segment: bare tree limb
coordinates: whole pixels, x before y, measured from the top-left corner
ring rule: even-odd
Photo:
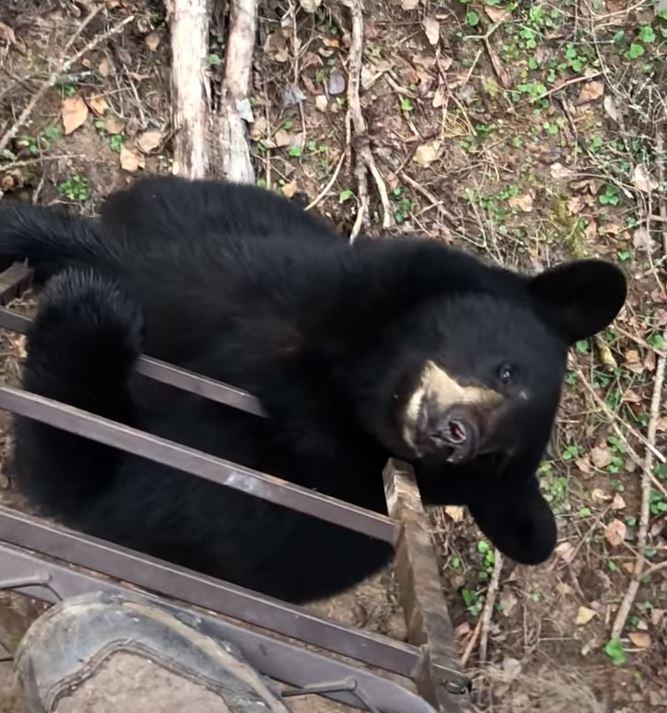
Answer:
[[[192,179],[206,177],[210,163],[207,139],[209,122],[208,113],[206,66],[207,68],[210,0],[169,0],[167,6],[171,29],[172,67],[172,94],[173,120],[175,131],[173,173]]]
[[[219,124],[219,134],[222,163],[222,172],[225,179],[239,183],[254,183],[255,177],[248,144],[245,119],[250,113],[249,95],[251,82],[252,62],[255,40],[257,20],[257,0],[230,0],[230,27],[226,53],[223,92],[220,109]]]

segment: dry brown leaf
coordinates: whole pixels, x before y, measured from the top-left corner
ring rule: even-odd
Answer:
[[[596,468],[602,469],[608,466],[612,460],[612,455],[610,449],[606,446],[596,446],[591,450],[590,457],[593,464]]]
[[[0,21],[0,40],[10,45],[15,44],[16,42],[16,38],[14,30],[8,25]]]
[[[117,116],[112,115],[107,117],[104,124],[104,128],[107,133],[111,135],[119,134],[123,131],[124,127],[124,122]]]
[[[67,136],[72,133],[86,122],[89,114],[88,106],[82,97],[78,96],[74,96],[63,99],[61,106],[61,116],[63,124],[64,132]]]
[[[401,8],[405,11],[409,11],[413,10],[417,8],[419,4],[419,0],[400,0]]]
[[[281,29],[267,35],[264,45],[264,52],[273,60],[282,63],[288,62],[290,56],[288,50],[287,39]]]
[[[292,135],[287,131],[283,129],[279,129],[275,134],[273,140],[276,147],[280,148],[284,147],[289,146],[292,139]]]
[[[566,180],[573,176],[573,171],[569,168],[558,162],[551,165],[550,170],[550,176],[556,180]]]
[[[103,78],[107,78],[111,73],[112,69],[111,64],[107,58],[103,58],[100,62],[98,68],[98,72]]]
[[[583,208],[584,204],[583,198],[578,195],[571,198],[567,201],[567,208],[570,215],[576,215],[580,213]]]
[[[292,198],[296,194],[297,190],[297,182],[295,179],[285,184],[281,188],[282,193],[287,199]]]
[[[301,8],[308,13],[314,13],[318,8],[321,4],[321,0],[299,0]]]
[[[604,533],[605,538],[612,547],[619,547],[623,542],[627,533],[627,528],[624,522],[618,519],[614,519],[605,526]]]
[[[513,208],[527,213],[533,211],[533,196],[528,193],[523,195],[513,196],[508,200],[508,204]]]
[[[436,140],[431,142],[418,146],[413,157],[414,162],[422,166],[427,167],[439,157],[440,147],[440,142]]]
[[[432,102],[432,106],[435,108],[439,108],[443,106],[445,102],[445,98],[446,90],[444,85],[440,85],[436,90]]]
[[[464,508],[460,506],[446,506],[444,509],[446,514],[455,522],[461,522],[464,517]]]
[[[511,8],[507,7],[495,6],[491,6],[487,5],[484,9],[486,14],[492,22],[496,24],[508,20],[511,16],[512,12]]]
[[[603,365],[611,369],[615,369],[618,365],[616,360],[612,353],[610,348],[606,341],[599,335],[596,335],[595,340],[595,344],[597,348],[600,359]]]
[[[603,100],[603,106],[607,114],[614,122],[618,122],[618,112],[615,101],[611,95],[606,95]]]
[[[645,632],[635,631],[637,632],[629,632],[628,637],[632,644],[638,648],[644,649],[650,647],[651,643],[651,638],[649,634]]]
[[[634,186],[640,191],[646,193],[656,190],[658,187],[658,182],[651,176],[647,165],[642,163],[635,166],[633,173],[633,177],[632,181]]]
[[[139,153],[123,145],[120,152],[120,164],[122,169],[131,173],[133,173],[144,167],[145,163],[144,157]]]
[[[87,103],[89,107],[93,112],[96,116],[100,117],[105,114],[109,107],[108,103],[103,96],[93,95],[87,98]]]
[[[594,503],[599,505],[609,501],[611,497],[609,493],[604,490],[600,488],[594,488],[591,493],[591,498]]]
[[[585,455],[576,459],[575,458],[575,463],[580,471],[587,475],[591,473],[592,470],[588,456]]]
[[[455,628],[455,634],[459,639],[464,637],[469,634],[471,630],[471,625],[467,622],[463,622]]]
[[[637,229],[633,232],[633,248],[647,252],[651,252],[654,245],[649,232],[647,229],[642,227]]]
[[[145,38],[145,42],[149,50],[153,52],[156,51],[160,43],[160,36],[155,32],[150,32]]]
[[[432,16],[426,16],[423,21],[423,25],[425,33],[430,44],[434,46],[438,44],[440,36],[440,25],[437,19]]]
[[[626,504],[624,500],[620,494],[616,493],[612,501],[611,506],[612,510],[620,510],[625,508]]]
[[[573,559],[575,554],[575,548],[569,541],[565,541],[557,546],[554,551],[557,557],[566,563],[570,563]]]
[[[585,104],[596,100],[603,96],[604,92],[604,81],[591,81],[584,84],[581,88],[577,102],[579,104]]]
[[[136,140],[136,145],[143,154],[150,154],[154,151],[161,145],[163,138],[162,132],[158,130],[147,130],[139,135]]]
[[[584,606],[580,606],[577,613],[575,620],[575,626],[584,626],[594,618],[597,614],[594,610]]]
[[[315,105],[318,111],[322,112],[326,112],[328,105],[328,101],[325,95],[320,94],[315,97]]]

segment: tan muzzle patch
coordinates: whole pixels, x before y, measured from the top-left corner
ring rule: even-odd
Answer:
[[[486,387],[460,384],[442,368],[429,360],[425,365],[415,390],[408,400],[403,419],[403,439],[414,450],[422,405],[426,399],[430,409],[442,413],[454,405],[462,406],[467,405],[482,409],[491,409],[497,407],[503,402],[504,398],[500,393]]]

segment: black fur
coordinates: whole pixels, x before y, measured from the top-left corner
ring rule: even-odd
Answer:
[[[477,383],[503,392],[510,406],[505,419],[494,427],[498,451],[461,465],[414,460],[426,502],[468,505],[479,526],[502,551],[519,561],[536,564],[549,556],[555,543],[555,521],[538,488],[535,472],[547,442],[558,401],[568,344],[607,325],[625,301],[625,281],[617,268],[595,261],[583,261],[531,278],[493,267],[436,243],[412,238],[361,240],[352,248],[320,221],[270,193],[247,187],[166,178],[141,181],[108,201],[99,220],[72,219],[43,209],[7,205],[0,210],[0,257],[28,258],[46,285],[31,333],[23,383],[28,389],[378,511],[384,510],[381,470],[389,454],[410,457],[398,435],[396,418],[426,359],[442,365],[462,383]],[[132,457],[24,419],[17,419],[15,456],[19,480],[29,497],[46,513],[96,535],[276,596],[299,602],[343,590],[384,565],[392,556],[388,545],[139,458]],[[259,396],[271,419],[253,417],[152,382],[133,373],[132,364],[141,351],[246,389]],[[498,366],[513,363],[516,383],[499,385]],[[530,390],[530,401],[519,400],[520,389]]]

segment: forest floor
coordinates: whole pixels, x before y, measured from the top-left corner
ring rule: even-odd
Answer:
[[[479,709],[493,711],[567,713],[652,711],[667,707],[667,468],[667,397],[656,388],[667,350],[667,153],[667,2],[616,0],[365,0],[361,105],[379,181],[371,176],[362,221],[368,231],[415,232],[479,254],[507,266],[533,271],[567,258],[599,256],[619,263],[630,279],[630,297],[619,319],[598,338],[577,343],[569,361],[565,394],[551,445],[540,471],[542,487],[559,518],[559,544],[551,561],[535,569],[502,562],[461,508],[433,510],[433,532],[442,562],[443,585],[461,647],[476,678]],[[91,215],[108,194],[145,173],[167,173],[171,170],[170,63],[168,28],[161,2],[149,0],[2,0],[0,7],[0,148],[0,198],[67,207]],[[323,0],[262,0],[254,65],[250,141],[258,184],[303,201],[349,235],[366,198],[350,157],[353,142],[346,127],[350,16],[346,3]],[[405,633],[390,571],[348,594],[316,607],[354,624],[401,638]],[[0,658],[11,651],[38,606],[14,594],[0,598]],[[215,12],[209,59],[213,95],[219,88],[227,27],[224,12]],[[7,382],[16,383],[23,351],[21,338],[0,332],[0,368]],[[1,443],[4,453],[0,500],[11,503],[8,419],[3,414]],[[14,712],[9,680],[9,663],[0,663],[0,713]],[[616,618],[639,564],[643,566],[638,593],[622,622]],[[491,618],[484,626],[480,615],[490,599]],[[131,16],[131,20],[110,37],[109,30]]]

